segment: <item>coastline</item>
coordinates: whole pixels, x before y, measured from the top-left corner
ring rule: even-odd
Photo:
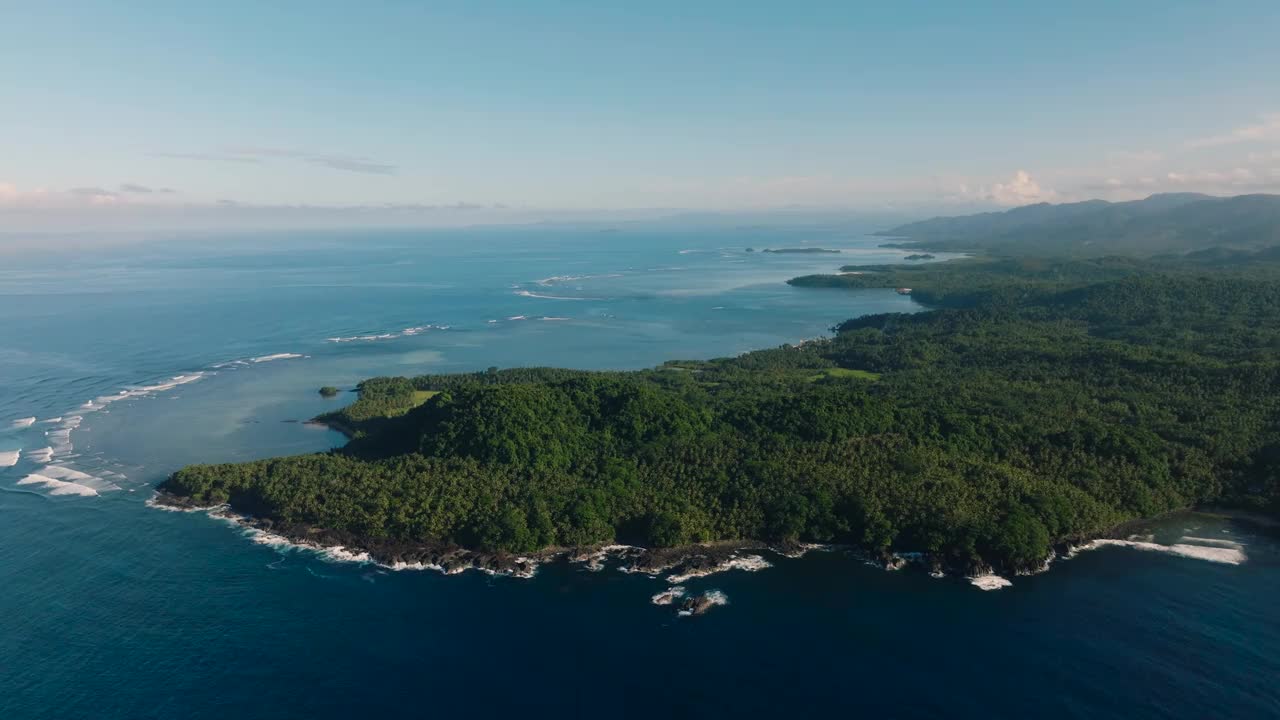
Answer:
[[[579,547],[551,547],[525,554],[471,549],[452,544],[373,540],[346,533],[300,524],[292,525],[238,513],[228,505],[201,506],[160,489],[146,504],[157,510],[204,513],[244,529],[255,543],[310,551],[336,562],[370,563],[389,570],[432,570],[448,576],[475,570],[495,576],[532,579],[541,565],[558,562],[580,565],[590,572],[604,571],[609,563],[616,572],[645,575],[669,586],[653,597],[654,604],[667,605],[683,596],[685,582],[735,570],[753,572],[773,567],[765,553],[784,559],[798,559],[813,551],[838,552],[887,572],[913,567],[936,579],[958,578],[985,592],[1013,586],[1007,576],[1022,577],[1048,572],[1054,564],[1103,547],[1126,547],[1218,563],[1239,564],[1248,560],[1238,543],[1226,543],[1226,547],[1153,543],[1148,535],[1134,534],[1152,523],[1183,515],[1200,515],[1245,523],[1273,532],[1280,527],[1280,522],[1248,512],[1235,512],[1218,506],[1181,510],[1122,523],[1096,535],[1055,543],[1041,566],[1000,574],[988,566],[950,566],[943,555],[904,551],[869,553],[853,545],[793,542],[775,543],[749,540],[712,542],[665,548],[648,548],[619,544]]]
[[[340,433],[349,440],[355,439],[356,435],[356,431],[352,428],[341,421],[334,417],[328,417],[334,413],[330,413],[312,418],[303,422],[304,425],[327,428]]]
[[[606,561],[615,561],[619,572],[646,575],[658,579],[669,573],[671,582],[706,576],[733,569],[756,570],[770,566],[757,555],[746,555],[742,553],[768,551],[784,557],[797,558],[809,551],[828,547],[798,543],[771,544],[755,541],[725,541],[666,548],[647,548],[617,544],[582,547],[551,547],[525,554],[471,549],[452,544],[381,541],[302,524],[287,524],[239,513],[228,505],[202,506],[158,488],[146,505],[159,510],[182,512],[203,512],[254,533],[271,536],[264,544],[288,545],[317,552],[338,559],[372,563],[393,570],[433,570],[449,575],[473,570],[519,578],[532,578],[539,565],[561,560],[583,565],[590,571],[604,570]]]
[[[286,525],[267,519],[238,515],[227,510],[221,515],[254,532],[267,533],[285,543],[319,551],[357,549],[356,553],[379,565],[393,569],[433,569],[450,575],[471,569],[517,577],[531,577],[539,565],[558,560],[587,564],[589,570],[603,569],[607,560],[619,562],[618,570],[658,577],[668,572],[667,581],[676,586],[691,579],[735,569],[755,570],[770,566],[762,557],[746,553],[768,551],[786,557],[799,557],[809,550],[799,542],[782,546],[759,540],[732,540],[659,549],[617,545],[566,548],[550,547],[519,555],[506,552],[480,550],[456,545],[392,541],[302,524]],[[1195,510],[1187,507],[1150,517],[1134,518],[1100,530],[1088,530],[1079,535],[1051,538],[1041,559],[1031,561],[1032,552],[1006,557],[988,553],[988,560],[977,556],[975,549],[958,546],[930,553],[908,551],[870,550],[853,546],[833,546],[886,570],[897,570],[914,564],[934,577],[958,576],[985,590],[1010,586],[1009,577],[1032,575],[1047,571],[1055,562],[1098,547],[1119,546],[1173,553],[1214,562],[1243,563],[1244,554],[1213,553],[1198,547],[1156,544],[1140,534],[1140,527],[1177,513]],[[305,424],[335,430],[350,440],[377,432],[362,420],[351,420],[338,411],[315,416]],[[160,491],[156,505],[189,507],[185,500]],[[790,349],[830,341],[829,337],[817,337],[782,346]],[[1226,512],[1230,517],[1244,517],[1238,513]]]

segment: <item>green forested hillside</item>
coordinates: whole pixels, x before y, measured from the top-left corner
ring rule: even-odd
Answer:
[[[1188,193],[1154,195],[1142,200],[1114,203],[1099,200],[1053,205],[1044,202],[1007,211],[955,217],[941,217],[900,226],[880,233],[895,238],[904,247],[981,252],[989,254],[1088,257],[1112,254],[1147,256],[1221,248],[1255,250],[1280,244],[1280,195],[1245,195],[1225,198]]]
[[[707,362],[681,361],[638,373],[522,369],[366,381],[358,402],[333,417],[356,436],[347,448],[327,454],[182,469],[162,486],[200,503],[226,502],[255,515],[348,532],[362,537],[518,551],[619,541],[656,546],[725,539],[841,541],[875,551],[894,549],[933,553],[954,567],[1016,570],[1040,564],[1055,542],[1095,534],[1124,521],[1208,502],[1229,502],[1275,513],[1280,500],[1280,271],[1255,263],[1247,272],[1110,261],[1055,262],[993,269],[962,263],[893,270],[930,273],[938,297],[956,302],[928,312],[860,317],[839,325],[833,338]],[[978,291],[959,293],[967,273]]]

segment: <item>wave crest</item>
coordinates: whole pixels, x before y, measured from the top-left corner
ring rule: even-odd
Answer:
[[[409,327],[396,332],[392,332],[341,337],[333,337],[327,338],[328,342],[335,343],[368,342],[410,337],[434,330],[448,330],[452,326],[429,324],[421,326]]]
[[[49,495],[62,495],[95,496],[99,495],[97,490],[82,484],[60,480],[40,474],[31,474],[18,481],[16,485],[37,485],[42,486],[50,490]]]

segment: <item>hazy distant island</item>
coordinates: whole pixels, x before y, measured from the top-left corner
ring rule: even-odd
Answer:
[[[785,248],[771,249],[767,248],[761,251],[763,253],[786,254],[819,254],[828,253],[837,254],[842,250],[813,247],[798,247],[796,248]]]
[[[1210,503],[1280,515],[1280,249],[1249,251],[1212,248],[1153,257],[984,257],[916,265],[846,266],[841,274],[793,278],[794,286],[861,290],[909,287],[926,312],[871,315],[840,322],[831,337],[709,361],[672,361],[654,369],[622,373],[529,368],[365,380],[354,404],[318,419],[349,434],[348,446],[328,453],[181,469],[162,484],[159,502],[195,507],[226,503],[258,526],[295,539],[364,549],[383,563],[460,568],[472,565],[519,572],[556,553],[585,558],[620,543],[636,569],[712,567],[743,546],[840,543],[892,564],[896,553],[918,553],[930,570],[964,574],[1032,572],[1057,552],[1133,521]]]
[[[918,261],[935,259],[934,255],[926,253],[915,253],[904,256],[904,259],[908,261]]]

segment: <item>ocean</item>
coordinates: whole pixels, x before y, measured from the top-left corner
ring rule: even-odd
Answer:
[[[1280,714],[1280,549],[1274,536],[1234,520],[1192,513],[1160,520],[1138,544],[1093,549],[993,592],[911,568],[889,573],[842,552],[813,552],[796,560],[763,553],[767,567],[688,580],[689,592],[720,591],[726,603],[695,618],[650,601],[668,585],[659,579],[563,563],[542,567],[532,579],[389,569],[273,544],[209,514],[160,511],[147,505],[154,486],[182,465],[312,452],[343,444],[341,435],[302,422],[353,397],[320,398],[322,384],[349,389],[364,377],[541,365],[596,369],[644,368],[669,360],[724,356],[824,335],[840,320],[867,313],[920,311],[919,304],[890,290],[847,291],[791,288],[785,279],[853,263],[906,262],[860,230],[808,228],[628,228],[479,228],[462,230],[183,234],[125,246],[0,254],[0,719],[93,718],[601,717],[852,716],[912,718],[1275,718]],[[758,250],[803,245],[842,249],[840,254],[773,254]],[[1172,549],[1187,544],[1236,550],[1223,556]]]

